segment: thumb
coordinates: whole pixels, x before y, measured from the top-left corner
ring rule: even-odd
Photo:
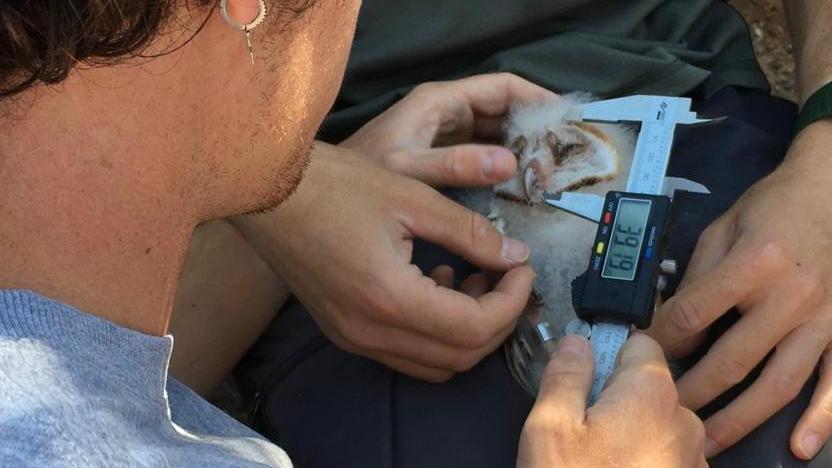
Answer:
[[[496,145],[464,144],[445,147],[427,149],[423,151],[399,151],[390,155],[386,162],[388,168],[396,172],[416,179],[433,186],[475,187],[492,185],[505,181],[516,172],[516,159],[509,149]]]
[[[524,264],[528,261],[530,254],[529,248],[520,241],[501,235],[486,218],[454,202],[425,186],[420,186],[433,194],[411,193],[410,213],[406,216],[401,216],[400,220],[414,236],[439,245],[462,257],[469,262],[483,269],[495,271],[504,271]]]
[[[593,380],[594,366],[592,349],[588,341],[582,337],[575,335],[567,335],[558,342],[547,367],[544,372],[534,411],[544,412],[548,417],[557,418],[560,422],[581,424],[584,419],[588,397]]]

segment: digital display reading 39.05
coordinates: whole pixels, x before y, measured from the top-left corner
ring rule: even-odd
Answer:
[[[622,198],[619,202],[617,213],[610,238],[607,255],[602,273],[603,278],[631,281],[634,279],[639,261],[640,254],[652,202],[648,200]]]

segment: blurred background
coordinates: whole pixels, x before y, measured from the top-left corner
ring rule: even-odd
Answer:
[[[784,13],[782,0],[728,0],[731,4],[741,12],[747,21],[758,60],[772,87],[772,94],[796,101],[795,84],[795,68],[791,53],[791,43],[788,36],[788,28]]]

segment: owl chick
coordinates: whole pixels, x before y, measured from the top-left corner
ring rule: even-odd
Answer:
[[[506,124],[505,131],[507,145],[517,157],[518,171],[513,178],[495,186],[494,190],[500,197],[532,204],[542,202],[542,191],[558,192],[575,190],[614,179],[621,172],[620,167],[625,156],[620,155],[621,144],[630,144],[629,133],[619,127],[567,121],[563,118],[572,106],[591,101],[588,95],[573,94],[564,96],[545,104],[515,108]]]
[[[508,236],[524,241],[532,251],[531,264],[538,274],[535,286],[535,299],[528,306],[517,332],[506,346],[512,373],[534,395],[549,355],[532,345],[534,325],[545,319],[551,325],[556,339],[564,334],[565,326],[576,317],[571,300],[571,280],[586,270],[597,226],[593,223],[556,209],[543,203],[543,192],[577,191],[605,195],[608,191],[624,189],[634,150],[635,132],[627,126],[566,121],[564,117],[571,107],[592,100],[588,95],[570,94],[541,105],[515,107],[511,112],[504,129],[506,144],[514,152],[517,159],[517,172],[510,180],[495,186],[492,192],[476,192],[462,199],[469,207],[484,211],[498,229]]]

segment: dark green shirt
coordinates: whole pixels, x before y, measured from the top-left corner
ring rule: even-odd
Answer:
[[[509,71],[556,91],[586,91],[604,97],[641,93],[683,95],[699,89],[706,97],[727,84],[766,89],[768,85],[756,62],[745,23],[733,8],[719,0],[364,0],[354,44],[343,88],[332,115],[326,121],[321,137],[329,141],[339,141],[422,82],[452,79],[486,72]]]

